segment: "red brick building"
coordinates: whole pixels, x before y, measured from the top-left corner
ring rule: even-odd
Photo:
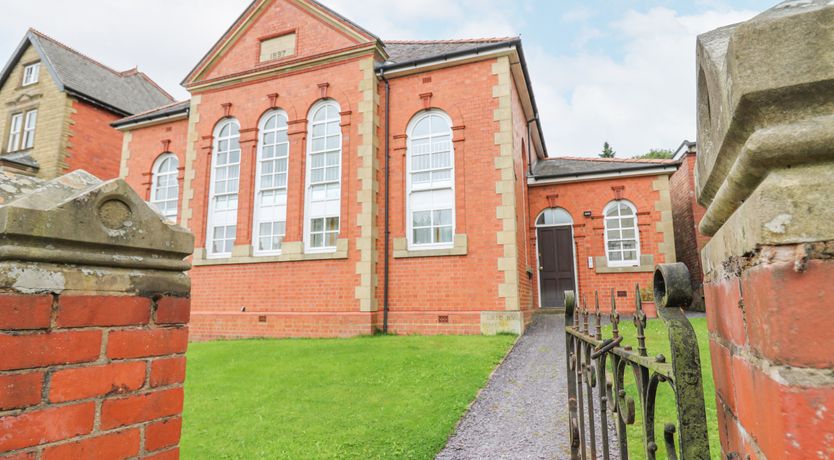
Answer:
[[[522,46],[518,38],[436,41],[386,41],[312,0],[255,0],[183,81],[192,99],[129,117],[113,124],[125,133],[121,176],[172,219],[196,233],[192,299],[192,337],[199,338],[250,336],[348,336],[386,329],[398,333],[491,333],[522,330],[536,308],[562,306],[565,289],[589,295],[600,288],[604,303],[613,287],[623,310],[634,309],[634,281],[648,286],[654,264],[675,260],[669,179],[678,164],[664,161],[548,159]]]

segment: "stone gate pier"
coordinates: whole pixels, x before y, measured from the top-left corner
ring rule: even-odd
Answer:
[[[190,282],[185,273],[191,266],[185,259],[193,250],[193,237],[186,229],[165,223],[123,180],[101,181],[81,170],[47,182],[0,170],[0,458],[29,459],[136,458],[178,458],[189,313]]]
[[[698,143],[700,150],[696,172],[698,198],[708,209],[699,229],[713,238],[702,252],[713,371],[715,378],[723,458],[834,458],[834,221],[834,5],[828,0],[795,0],[782,3],[747,22],[715,30],[697,38],[698,97]]]

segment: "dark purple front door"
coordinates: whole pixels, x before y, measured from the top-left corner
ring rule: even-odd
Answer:
[[[538,228],[539,272],[541,291],[541,304],[542,308],[555,307],[564,307],[565,290],[575,290],[575,275],[574,271],[572,231],[570,226],[559,226],[557,227],[544,227]]]

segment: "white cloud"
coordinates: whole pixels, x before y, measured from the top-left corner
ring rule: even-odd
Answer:
[[[609,141],[621,157],[628,157],[644,153],[651,148],[675,148],[685,138],[695,140],[695,40],[697,35],[720,26],[748,19],[756,13],[749,11],[713,11],[685,17],[668,8],[655,8],[645,12],[630,11],[611,25],[613,33],[621,40],[622,56],[615,57],[584,52],[568,55],[553,55],[538,45],[530,47],[528,61],[551,156],[566,155],[597,156],[604,141]]]
[[[556,54],[548,43],[524,43],[551,155],[596,155],[606,139],[624,156],[636,155],[654,147],[674,148],[683,138],[694,138],[694,42],[696,34],[753,16],[755,12],[727,10],[720,5],[703,14],[687,16],[663,7],[642,12],[630,11],[612,24],[593,23],[598,17],[594,11],[581,6],[565,12],[559,19],[576,24],[580,31],[574,38],[573,49]],[[120,71],[137,65],[180,99],[188,96],[178,83],[248,5],[250,0],[149,0],[139,1],[86,0],[82,3],[58,0],[8,2],[0,19],[0,53],[11,53],[30,25]],[[384,38],[455,38],[514,35],[526,27],[525,20],[535,13],[533,0],[506,2],[495,0],[424,0],[420,2],[380,0],[326,0],[326,4]],[[603,33],[620,39],[622,55],[591,54],[583,49],[587,42],[597,40]]]

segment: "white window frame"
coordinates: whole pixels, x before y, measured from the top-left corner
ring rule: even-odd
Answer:
[[[640,235],[638,222],[637,209],[629,200],[622,199],[609,202],[603,209],[604,231],[604,248],[606,260],[609,267],[631,267],[640,265],[641,249]],[[610,259],[609,246],[608,248],[609,240],[608,234],[609,228],[609,220],[620,219],[620,225],[619,230],[623,229],[621,221],[624,217],[620,215],[619,208],[620,204],[624,204],[632,210],[634,222],[633,229],[635,233],[635,249],[636,259],[630,260],[613,261]],[[613,206],[617,206],[618,210],[618,216],[610,219],[606,213]],[[615,241],[625,241],[630,240],[621,238]],[[625,250],[619,249],[618,251],[624,255]]]
[[[14,113],[10,118],[9,139],[7,146],[7,152],[13,152],[18,151],[22,135],[23,127],[23,121],[24,113]]]
[[[156,206],[162,212],[163,216],[173,222],[177,222],[179,201],[179,184],[178,180],[179,172],[179,161],[175,154],[168,152],[159,156],[154,163],[152,170],[152,177],[150,197],[150,203]],[[166,214],[163,208],[159,207],[158,203],[170,202],[171,201],[168,197],[161,199],[156,195],[159,193],[159,179],[163,176],[173,176],[174,182],[177,193],[173,200],[175,203],[173,213]],[[166,161],[173,161],[175,166],[173,172],[169,171],[162,173],[160,169]]]
[[[419,114],[412,119],[407,128],[406,180],[406,232],[408,251],[443,249],[454,247],[454,240],[456,232],[456,193],[455,180],[456,176],[454,143],[451,118],[443,111],[432,109]],[[450,168],[436,168],[440,169],[450,169],[449,185],[436,186],[432,184],[420,184],[415,187],[412,183],[412,156],[413,150],[412,145],[413,141],[422,139],[427,137],[415,138],[412,134],[417,125],[423,120],[433,116],[438,116],[444,119],[449,127],[450,159]],[[416,192],[431,191],[450,190],[451,194],[452,240],[448,242],[418,244],[414,243],[413,238],[412,193]],[[431,169],[420,172],[427,172],[435,170]],[[432,215],[435,210],[431,209]],[[432,137],[432,133],[427,138]]]
[[[37,116],[38,112],[36,108],[27,112],[24,117],[21,142],[21,150],[27,150],[34,147],[35,133],[37,121]]]
[[[27,86],[32,85],[38,83],[39,79],[40,62],[35,63],[24,66],[23,71],[23,76],[21,86]]]
[[[286,112],[279,109],[267,111],[260,119],[258,129],[258,145],[257,150],[254,195],[252,240],[253,254],[257,256],[280,255],[282,242],[279,242],[279,248],[264,250],[259,249],[260,225],[265,217],[260,195],[265,191],[284,191],[285,199],[288,193],[290,143],[288,138],[286,142],[273,144],[276,148],[285,143],[287,152],[284,158],[287,163],[286,180],[283,186],[274,186],[263,190],[261,181],[263,148],[265,146],[266,124],[271,117],[284,117],[284,127],[269,131],[276,134],[288,131],[288,116]],[[278,222],[284,221],[284,238],[286,234],[286,216],[287,202],[285,201],[283,208],[283,216],[279,215]],[[266,161],[271,161],[282,158],[276,156]]]
[[[322,253],[333,252],[337,251],[337,246],[311,247],[311,220],[320,218],[324,219],[323,228],[323,240],[327,234],[326,225],[327,219],[335,217],[339,219],[339,225],[337,231],[337,240],[343,226],[341,215],[342,170],[343,156],[343,134],[341,128],[341,110],[339,105],[335,100],[327,99],[316,102],[311,108],[308,115],[308,128],[306,156],[305,188],[304,231],[304,245],[306,253]],[[312,166],[311,155],[319,152],[313,152],[313,132],[316,125],[321,124],[326,125],[335,121],[338,125],[339,141],[339,149],[338,178],[334,181],[325,180],[315,184],[311,184],[312,174]],[[339,212],[336,216],[329,213],[315,216],[311,215],[311,204],[312,186],[317,185],[334,184],[338,184],[338,204]],[[328,106],[332,106],[336,111],[337,117],[314,122],[316,113]],[[325,145],[324,153],[328,151]]]
[[[208,213],[205,244],[206,258],[226,258],[231,256],[231,251],[225,252],[213,252],[213,234],[215,215],[215,176],[217,168],[218,148],[219,143],[223,140],[230,141],[237,138],[239,144],[240,134],[240,123],[234,118],[227,118],[220,121],[215,127],[211,159],[211,169],[209,189],[209,194]],[[237,235],[237,212],[239,209],[239,196],[241,172],[240,169],[240,162],[242,151],[239,146],[238,162],[236,164],[238,167],[238,185],[237,190],[233,193],[227,192],[223,195],[228,196],[236,195],[238,202],[234,209],[235,238]],[[220,139],[219,134],[226,125],[233,126],[237,131],[237,135],[232,135]],[[236,163],[225,163],[223,167],[234,166]],[[234,151],[230,148],[229,152]],[[234,241],[231,246],[234,247]]]

